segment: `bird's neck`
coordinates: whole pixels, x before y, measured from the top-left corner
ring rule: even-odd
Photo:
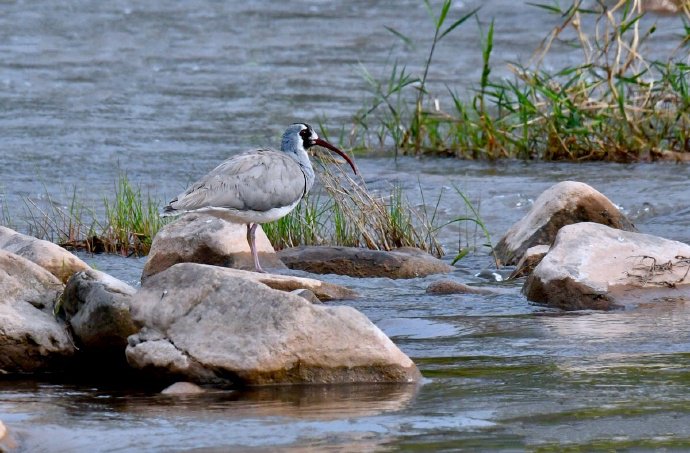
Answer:
[[[315,174],[308,154],[300,142],[300,143],[283,139],[281,146],[281,150],[297,162],[304,174],[306,186],[306,191],[310,191],[315,179]]]

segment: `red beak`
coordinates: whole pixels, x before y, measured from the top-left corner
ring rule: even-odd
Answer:
[[[336,153],[346,160],[347,162],[352,168],[356,176],[358,173],[357,169],[353,161],[342,151],[337,148],[326,141],[319,138],[314,140],[314,144],[328,149]]]

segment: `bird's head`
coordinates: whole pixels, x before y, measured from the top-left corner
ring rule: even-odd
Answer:
[[[283,135],[281,150],[288,152],[298,152],[300,149],[305,151],[316,145],[329,149],[342,157],[352,168],[355,174],[358,174],[357,168],[352,160],[342,151],[319,137],[311,126],[305,123],[296,123],[289,126]]]

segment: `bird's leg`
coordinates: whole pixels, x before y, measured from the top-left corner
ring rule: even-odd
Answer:
[[[256,272],[265,273],[265,272],[261,267],[259,261],[258,254],[255,242],[255,231],[259,224],[247,224],[247,240],[249,244],[251,252],[255,267]]]

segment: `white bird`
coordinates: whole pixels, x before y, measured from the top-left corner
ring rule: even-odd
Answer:
[[[164,209],[163,216],[177,215],[190,212],[204,212],[230,221],[247,225],[247,238],[257,272],[264,272],[260,265],[255,242],[255,233],[257,225],[280,219],[294,209],[311,188],[314,182],[315,174],[306,150],[316,145],[324,147],[342,156],[357,174],[356,166],[346,154],[326,141],[319,138],[311,126],[303,123],[296,123],[289,126],[283,134],[280,151],[269,149],[257,149],[233,156],[223,162],[171,201]]]

